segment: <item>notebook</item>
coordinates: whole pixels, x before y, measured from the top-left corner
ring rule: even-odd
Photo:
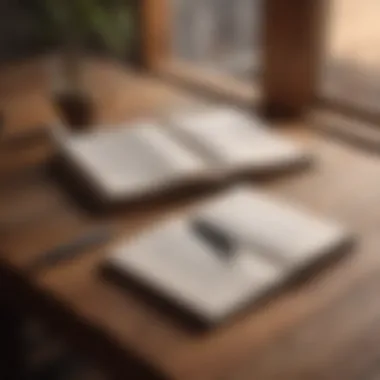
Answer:
[[[136,280],[177,307],[207,324],[219,323],[245,306],[258,300],[303,270],[332,254],[345,252],[352,241],[351,235],[339,224],[313,215],[298,206],[289,204],[247,187],[241,187],[229,190],[199,206],[182,216],[155,227],[132,240],[121,242],[113,249],[106,261],[107,267],[121,275]]]
[[[189,112],[173,116],[164,121],[143,121],[130,125],[106,131],[87,132],[63,136],[57,140],[58,150],[70,169],[80,174],[80,178],[84,179],[93,193],[106,202],[115,202],[158,193],[172,188],[218,181],[247,172],[252,175],[280,170],[302,167],[310,161],[310,155],[301,148],[274,133],[259,120],[237,110],[220,108]]]

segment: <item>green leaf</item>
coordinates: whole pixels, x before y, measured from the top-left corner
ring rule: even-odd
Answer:
[[[97,35],[102,41],[107,48],[115,54],[122,54],[130,42],[133,34],[133,19],[131,9],[125,1],[114,4],[110,1],[106,2],[101,0],[43,0],[47,13],[54,28],[64,42],[71,42],[75,39],[82,44],[90,35]]]

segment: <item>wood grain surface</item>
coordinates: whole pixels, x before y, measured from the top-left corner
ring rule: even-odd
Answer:
[[[31,262],[45,250],[69,240],[98,223],[111,222],[116,225],[115,242],[119,236],[132,236],[147,226],[200,200],[195,197],[132,209],[121,210],[116,214],[105,217],[95,217],[80,209],[43,169],[52,154],[51,144],[45,138],[21,149],[0,149],[0,220],[5,222],[0,224],[0,273],[2,280],[12,287],[12,297],[21,305],[38,312],[70,342],[108,371],[112,378],[119,379],[129,377],[134,379],[155,378],[190,380],[256,379],[265,380],[282,378],[301,379],[360,379],[378,362],[380,355],[380,306],[377,300],[380,281],[379,233],[380,205],[380,158],[376,155],[357,150],[314,134],[304,123],[280,130],[313,150],[318,161],[312,170],[276,180],[260,182],[259,186],[279,196],[302,204],[312,211],[338,220],[357,234],[357,248],[343,260],[318,273],[307,281],[285,290],[259,309],[248,310],[231,322],[211,332],[195,332],[139,297],[130,289],[123,290],[104,280],[98,270],[108,246],[103,246],[71,261],[36,272],[28,270]],[[106,90],[99,95],[99,120],[112,122],[131,117],[152,115],[194,103],[192,96],[152,78],[140,78],[100,63],[90,65],[89,76],[99,83],[107,83]],[[9,121],[7,135],[33,130],[35,124],[27,121],[54,119],[44,88],[34,85],[31,93],[23,91],[14,74],[20,89],[2,103],[12,105],[6,108]],[[18,102],[28,96],[37,97],[38,103],[23,101],[22,116],[17,106]]]

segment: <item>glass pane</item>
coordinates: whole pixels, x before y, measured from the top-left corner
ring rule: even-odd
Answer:
[[[328,36],[327,52],[322,82],[322,92],[325,97],[370,110],[379,109],[380,93],[380,51],[378,47],[380,40],[380,24],[378,20],[380,13],[380,0],[331,0],[331,14]]]
[[[239,78],[251,77],[257,71],[259,58],[259,40],[261,0],[170,0],[172,4],[172,48],[174,57],[207,69],[215,69],[223,73],[232,75]]]

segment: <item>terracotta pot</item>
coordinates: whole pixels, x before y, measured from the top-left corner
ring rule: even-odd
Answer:
[[[94,106],[92,101],[89,96],[83,93],[82,92],[71,92],[67,92],[57,93],[53,95],[53,101],[60,116],[68,128],[75,130],[82,130],[91,128],[91,127],[94,122]]]
[[[85,71],[85,60],[79,49],[66,49],[51,62],[52,99],[57,111],[68,128],[80,130],[90,128],[94,121],[94,105],[91,96],[86,92],[85,87],[84,75]]]

